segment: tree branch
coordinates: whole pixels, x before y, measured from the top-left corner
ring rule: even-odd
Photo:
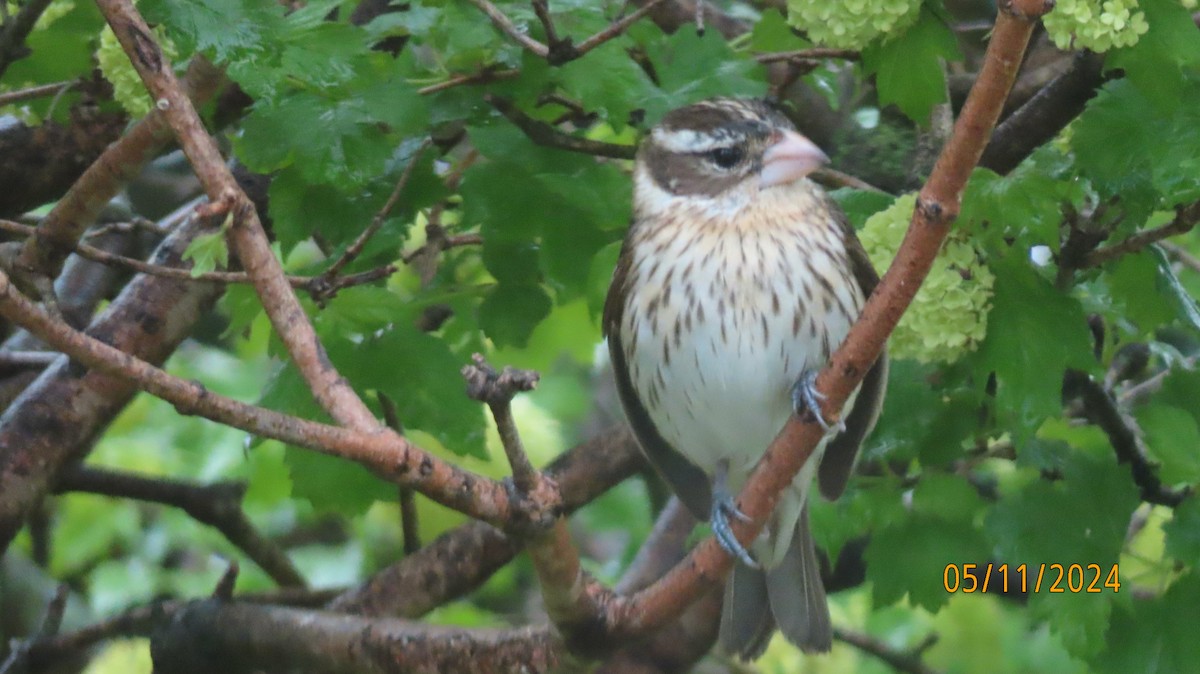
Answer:
[[[29,55],[30,51],[24,44],[25,40],[46,8],[51,4],[52,0],[29,0],[20,10],[17,15],[5,21],[0,32],[0,77],[2,77],[8,66],[12,63]]]
[[[532,495],[515,505],[501,485],[432,456],[389,429],[376,432],[361,432],[314,422],[253,406],[211,392],[198,382],[181,380],[142,360],[80,332],[46,314],[14,288],[6,275],[0,273],[0,313],[87,367],[136,383],[140,388],[175,405],[181,413],[199,415],[248,432],[357,462],[397,485],[412,486],[439,503],[501,528],[512,521],[539,521],[559,507],[557,502],[543,502]],[[519,511],[517,506],[526,506],[527,510]]]
[[[321,289],[328,289],[336,294],[336,279],[342,270],[359,256],[369,240],[380,228],[399,200],[401,194],[408,183],[421,156],[432,142],[426,138],[413,153],[389,197],[367,226],[338,259],[333,262],[325,272],[318,276],[310,290],[318,304],[322,304],[334,295],[321,292]]]
[[[1079,397],[1083,404],[1083,409],[1088,420],[1100,427],[1108,437],[1117,457],[1118,463],[1128,463],[1134,483],[1139,487],[1141,499],[1146,502],[1173,507],[1179,505],[1189,494],[1188,490],[1175,490],[1163,485],[1156,473],[1155,467],[1146,455],[1143,445],[1132,421],[1126,418],[1108,392],[1097,382],[1084,372],[1068,369],[1064,376],[1064,387],[1066,394]]]
[[[302,374],[318,404],[340,424],[363,432],[378,433],[384,430],[369,409],[330,362],[304,310],[286,279],[252,203],[236,182],[214,142],[205,130],[190,100],[182,91],[169,62],[154,39],[149,28],[130,0],[97,0],[98,5],[132,63],[173,130],[200,181],[215,207],[232,215],[229,239],[243,267],[252,279],[265,310],[297,369]]]
[[[75,84],[73,81],[66,81],[49,84],[36,86],[14,91],[0,93],[0,106],[4,106],[28,100],[59,94]]]
[[[71,491],[92,493],[117,498],[128,498],[161,504],[181,509],[194,519],[218,530],[234,545],[240,549],[282,587],[305,587],[305,580],[283,550],[261,534],[252,524],[241,507],[246,487],[243,483],[224,482],[202,485],[164,478],[155,478],[101,468],[77,465],[67,470],[60,477],[55,490],[59,493]]]
[[[1171,222],[1158,227],[1136,233],[1118,243],[1094,250],[1085,259],[1084,267],[1098,266],[1126,254],[1139,251],[1166,238],[1191,231],[1200,220],[1200,200],[1187,205],[1175,207],[1175,216]]]
[[[513,23],[503,12],[488,0],[468,0],[487,16],[498,29],[525,49],[533,54],[545,59],[549,53],[549,48],[545,45],[534,39],[518,28]]]
[[[938,674],[937,671],[924,664],[920,655],[937,641],[936,635],[932,635],[916,647],[907,651],[899,651],[867,634],[834,627],[834,638],[850,645],[881,660],[897,671],[912,674]]]
[[[636,147],[603,142],[574,136],[563,132],[548,124],[530,117],[520,110],[507,98],[491,94],[485,94],[484,99],[516,126],[536,145],[593,155],[621,159],[632,159],[636,154]]]

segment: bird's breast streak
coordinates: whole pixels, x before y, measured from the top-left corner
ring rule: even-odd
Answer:
[[[831,309],[840,303],[857,315],[862,298],[854,283],[841,280],[845,252],[836,230],[813,237],[811,230],[801,237],[795,228],[803,226],[798,218],[796,224],[734,231],[717,227],[684,234],[658,231],[647,233],[637,247],[622,333],[633,385],[663,438],[707,472],[711,473],[722,458],[730,462],[730,487],[736,490],[792,412],[790,389],[803,370],[821,366],[849,329],[850,319]],[[812,474],[808,466],[798,481],[807,486]],[[817,274],[832,275],[823,284]]]

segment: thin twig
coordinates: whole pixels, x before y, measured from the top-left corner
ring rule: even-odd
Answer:
[[[520,75],[520,71],[515,69],[499,70],[488,67],[476,73],[455,76],[445,81],[423,87],[417,90],[418,94],[424,96],[460,86],[474,84],[485,84],[498,81],[516,78]]]
[[[1200,273],[1200,259],[1193,255],[1183,247],[1172,242],[1166,241],[1160,241],[1158,245],[1173,259],[1193,272]]]
[[[548,45],[553,49],[553,45],[560,42],[555,25],[549,11],[548,5],[546,0],[532,0],[532,5],[535,13],[542,25],[545,32]]]
[[[48,603],[43,621],[37,633],[26,639],[12,641],[10,654],[4,663],[0,665],[0,674],[24,674],[30,670],[33,647],[40,640],[51,638],[57,635],[61,626],[69,596],[69,587],[61,583],[56,589],[55,593]]]
[[[75,81],[65,81],[56,83],[37,86],[10,92],[0,93],[0,106],[8,105],[24,101],[51,95],[55,95],[73,85]]]
[[[1107,435],[1117,457],[1118,463],[1128,463],[1134,483],[1138,486],[1142,501],[1173,507],[1181,503],[1188,494],[1188,489],[1176,490],[1163,485],[1152,462],[1148,457],[1135,422],[1122,413],[1116,403],[1102,385],[1083,372],[1068,369],[1064,377],[1064,395],[1076,395],[1081,399],[1085,416]]]
[[[1085,267],[1097,266],[1126,254],[1139,251],[1148,246],[1170,237],[1191,231],[1200,220],[1200,201],[1184,206],[1176,207],[1175,216],[1170,223],[1134,234],[1119,243],[1094,250],[1086,258]]]
[[[564,133],[546,123],[532,118],[521,111],[507,98],[491,94],[485,94],[484,99],[514,124],[534,143],[541,146],[618,159],[632,159],[636,154],[636,147],[603,142],[574,136]]]
[[[55,352],[37,351],[0,351],[0,366],[11,366],[26,367],[30,366],[39,367],[43,367],[49,365],[60,356]]]
[[[877,639],[867,634],[842,628],[834,627],[834,638],[850,645],[881,660],[897,671],[913,674],[938,674],[937,670],[931,668],[922,661],[921,654],[937,641],[936,634],[932,634],[913,649],[905,651],[900,651]]]
[[[468,0],[484,13],[500,31],[507,35],[528,51],[542,58],[546,58],[549,53],[549,47],[532,38],[519,28],[498,8],[487,0]]]
[[[766,64],[784,61],[809,60],[827,58],[833,58],[851,61],[858,61],[861,57],[860,52],[856,50],[821,47],[810,48],[790,51],[757,54],[754,59],[760,63]]]
[[[401,519],[402,541],[402,548],[406,557],[413,554],[421,549],[420,535],[417,509],[414,490],[407,486],[400,486],[398,490],[398,503]],[[382,392],[377,392],[377,397],[380,404],[385,422],[389,428],[402,435],[404,431],[395,403],[392,399]]]
[[[580,57],[608,41],[613,39],[621,34],[632,25],[665,1],[666,0],[651,0],[630,14],[616,21],[580,43],[575,48],[576,58]]]
[[[56,488],[58,492],[84,492],[116,498],[129,498],[179,508],[195,520],[219,530],[231,544],[241,550],[277,583],[282,587],[304,587],[306,582],[284,551],[260,533],[245,514],[241,504],[246,488],[242,483],[224,482],[202,485],[167,478],[153,477],[89,466],[75,466],[62,475]]]
[[[325,272],[323,272],[313,284],[334,289],[336,279],[342,270],[359,256],[370,239],[381,227],[399,200],[401,194],[407,185],[423,153],[431,144],[431,139],[425,139],[412,154],[388,198],[369,224],[339,258],[334,261]],[[321,296],[314,293],[319,302],[329,299],[332,295]]]
[[[887,195],[889,193],[861,179],[846,173],[830,168],[820,168],[812,174],[812,180],[828,188],[833,189],[845,187]]]
[[[473,363],[463,367],[462,374],[467,383],[467,396],[487,404],[493,413],[502,444],[512,470],[513,482],[520,493],[528,493],[537,488],[540,475],[528,459],[511,413],[511,402],[517,393],[532,390],[539,380],[538,372],[518,370],[506,366],[500,373],[490,366],[481,354],[473,354]]]

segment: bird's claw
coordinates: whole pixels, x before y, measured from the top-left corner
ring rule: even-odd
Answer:
[[[845,429],[844,422],[840,418],[836,424],[832,424],[825,418],[821,409],[821,402],[825,400],[826,396],[816,389],[815,383],[818,375],[818,370],[805,370],[797,380],[792,389],[792,395],[793,409],[797,415],[803,417],[806,413],[811,414],[818,425],[827,433],[833,430],[840,431]]]
[[[751,568],[758,569],[759,565],[735,536],[729,522],[730,516],[744,522],[750,522],[750,518],[739,510],[731,495],[723,492],[713,494],[713,502],[711,514],[711,527],[715,537],[720,545],[729,553],[739,559],[742,563]]]

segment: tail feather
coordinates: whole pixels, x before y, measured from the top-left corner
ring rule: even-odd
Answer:
[[[820,573],[820,569],[810,531],[806,506],[796,524],[796,531],[787,552],[779,564],[766,572],[766,583],[771,612],[779,628],[788,640],[806,652],[828,652],[832,642],[832,630],[826,595]]]
[[[775,621],[769,608],[767,576],[762,571],[736,563],[726,584],[719,633],[719,642],[725,651],[744,660],[754,660],[762,654],[775,630]]]
[[[719,642],[725,651],[744,660],[754,660],[764,652],[777,626],[789,641],[808,653],[827,652],[832,646],[832,629],[826,596],[808,522],[807,507],[802,511],[789,547],[777,565],[764,572],[736,563],[726,584],[719,635]]]

